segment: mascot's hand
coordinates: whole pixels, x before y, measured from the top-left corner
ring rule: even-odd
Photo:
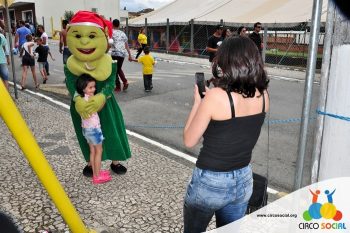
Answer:
[[[76,96],[74,100],[75,102],[75,106],[76,110],[83,119],[85,119],[89,118],[89,114],[86,109],[87,105],[88,107],[88,102],[83,99],[82,97],[78,96],[77,97]]]
[[[100,93],[101,94],[98,94],[89,98],[88,104],[86,108],[87,112],[90,114],[98,112],[103,106],[105,104],[106,100],[106,99],[105,95]]]

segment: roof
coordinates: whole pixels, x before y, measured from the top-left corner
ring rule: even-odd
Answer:
[[[129,20],[129,24],[136,26],[145,24],[145,17],[148,25],[165,25],[168,17],[170,24],[187,24],[192,18],[196,24],[217,24],[222,19],[226,25],[245,24],[248,26],[258,21],[264,24],[270,24],[282,26],[284,25],[289,26],[298,24],[310,21],[312,16],[313,0],[200,0],[176,0],[154,11],[136,18]],[[323,0],[321,22],[325,22],[328,2],[328,0]]]

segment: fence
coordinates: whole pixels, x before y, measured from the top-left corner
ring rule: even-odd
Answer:
[[[155,26],[147,25],[147,20],[143,26],[147,28],[148,44],[153,51],[180,54],[190,56],[203,57],[207,57],[208,55],[205,49],[207,44],[207,40],[215,31],[215,25],[198,24],[191,21],[186,24],[170,24]],[[263,54],[266,63],[289,66],[306,67],[308,52],[309,33],[310,29],[308,23],[301,23],[295,26],[282,27],[278,24],[265,26],[261,33],[263,39],[266,43]],[[126,24],[125,30],[128,35],[130,46],[134,48],[138,47],[137,36],[142,25],[134,26]],[[321,28],[318,50],[317,67],[320,70],[323,48],[324,32],[324,28]],[[236,32],[240,25],[231,26],[227,22],[226,27]],[[253,31],[252,26],[246,27],[249,32]]]

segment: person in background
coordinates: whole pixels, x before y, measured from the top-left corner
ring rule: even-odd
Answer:
[[[48,49],[49,52],[50,50],[48,43],[48,37],[47,33],[46,33],[44,28],[43,25],[38,25],[38,31],[40,35],[41,40],[42,38],[43,46],[46,46]],[[49,76],[50,75],[49,70],[49,65],[48,60],[45,65],[45,68],[47,76]]]
[[[9,88],[8,82],[9,74],[8,65],[10,65],[9,49],[8,45],[7,40],[3,34],[1,32],[0,35],[0,75],[2,80],[4,84],[7,89]]]
[[[35,36],[35,29],[34,25],[30,20],[29,22],[29,28],[31,32],[32,35]]]
[[[147,45],[144,49],[144,53],[145,55],[137,59],[132,59],[133,61],[141,63],[143,66],[143,72],[144,88],[146,92],[150,92],[153,88],[152,78],[153,74],[153,67],[155,64],[154,58],[149,54],[150,52],[150,50],[148,46]]]
[[[43,42],[42,38],[38,38],[36,41],[38,46],[35,50],[35,51],[38,55],[38,59],[37,61],[39,65],[39,70],[43,78],[43,84],[47,84],[46,83],[48,79],[45,68],[45,65],[47,61],[48,55],[50,55],[50,56],[53,61],[55,60],[52,56],[52,55],[47,46],[43,46]]]
[[[194,103],[184,128],[183,139],[185,146],[190,148],[195,146],[203,136],[203,145],[201,149],[189,184],[185,195],[184,206],[184,233],[197,233],[205,231],[214,214],[216,218],[216,228],[220,227],[242,218],[246,211],[248,202],[253,192],[252,168],[250,164],[253,149],[259,137],[266,113],[269,108],[269,100],[267,90],[269,80],[266,74],[260,54],[253,42],[248,37],[228,37],[217,50],[217,61],[214,65],[223,70],[217,87],[206,90],[204,99],[199,96],[197,84],[194,89]],[[214,73],[215,78],[219,74]]]
[[[25,28],[25,22],[21,20],[19,22],[19,27],[16,31],[15,38],[15,46],[18,50],[20,54],[20,57],[24,56],[23,55],[23,45],[26,41],[26,36],[31,33],[30,28],[29,30],[26,26]]]
[[[140,46],[137,51],[137,54],[135,58],[137,59],[143,50],[147,45],[147,39],[146,32],[145,28],[141,28],[138,36],[138,42],[140,45]]]
[[[206,50],[209,54],[209,62],[211,63],[211,67],[212,66],[214,58],[216,54],[217,50],[221,43],[223,39],[222,36],[224,29],[223,25],[220,24],[216,26],[216,30],[213,35],[209,37],[207,44]],[[206,81],[207,88],[208,87],[210,86],[210,83],[215,82],[215,78],[214,77]]]
[[[247,31],[246,27],[242,26],[240,26],[237,31],[237,35],[240,36],[247,36]]]
[[[128,39],[125,33],[119,29],[120,25],[120,21],[118,19],[114,19],[113,22],[113,32],[112,37],[113,41],[112,48],[111,56],[112,54],[112,59],[117,61],[117,70],[116,79],[115,83],[116,83],[115,91],[118,92],[121,90],[121,84],[119,79],[121,79],[123,83],[123,91],[127,90],[129,84],[122,69],[122,67],[125,57],[127,57],[127,55],[130,62],[132,58],[128,44]]]
[[[223,40],[233,35],[234,31],[233,28],[227,28],[223,31],[222,36]]]
[[[37,79],[35,71],[35,65],[34,52],[33,54],[34,48],[34,44],[32,35],[29,32],[26,37],[26,41],[23,45],[23,48],[24,54],[22,58],[22,71],[21,88],[22,90],[26,89],[25,84],[26,86],[26,83],[28,68],[30,68],[32,73],[34,82],[37,89],[39,88],[39,84],[37,81]]]
[[[258,49],[260,53],[261,55],[262,53],[263,45],[259,32],[260,34],[261,28],[261,24],[260,22],[256,22],[254,25],[254,30],[249,36],[250,39],[254,42]]]
[[[60,38],[59,47],[59,51],[62,55],[63,53],[63,64],[66,64],[67,62],[67,60],[71,54],[68,48],[66,39],[67,35],[67,30],[68,20],[62,20],[62,29],[59,34]]]

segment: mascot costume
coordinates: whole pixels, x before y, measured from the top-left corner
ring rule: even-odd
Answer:
[[[102,160],[112,160],[111,167],[112,171],[118,174],[124,174],[128,170],[118,161],[124,161],[130,158],[131,154],[125,128],[122,114],[113,94],[115,86],[116,70],[116,64],[113,63],[111,56],[106,53],[109,48],[109,39],[112,34],[112,26],[110,22],[106,20],[96,13],[87,11],[79,11],[72,17],[67,30],[67,43],[71,54],[64,68],[67,89],[72,97],[70,108],[71,116],[80,147],[85,159],[88,163],[83,170],[84,176],[92,177],[92,168],[89,163],[90,159],[89,148],[88,144],[82,133],[81,118],[87,118],[93,113],[98,112],[102,131],[104,136]],[[96,80],[96,95],[86,101],[76,93],[76,79],[83,74],[88,74]]]

